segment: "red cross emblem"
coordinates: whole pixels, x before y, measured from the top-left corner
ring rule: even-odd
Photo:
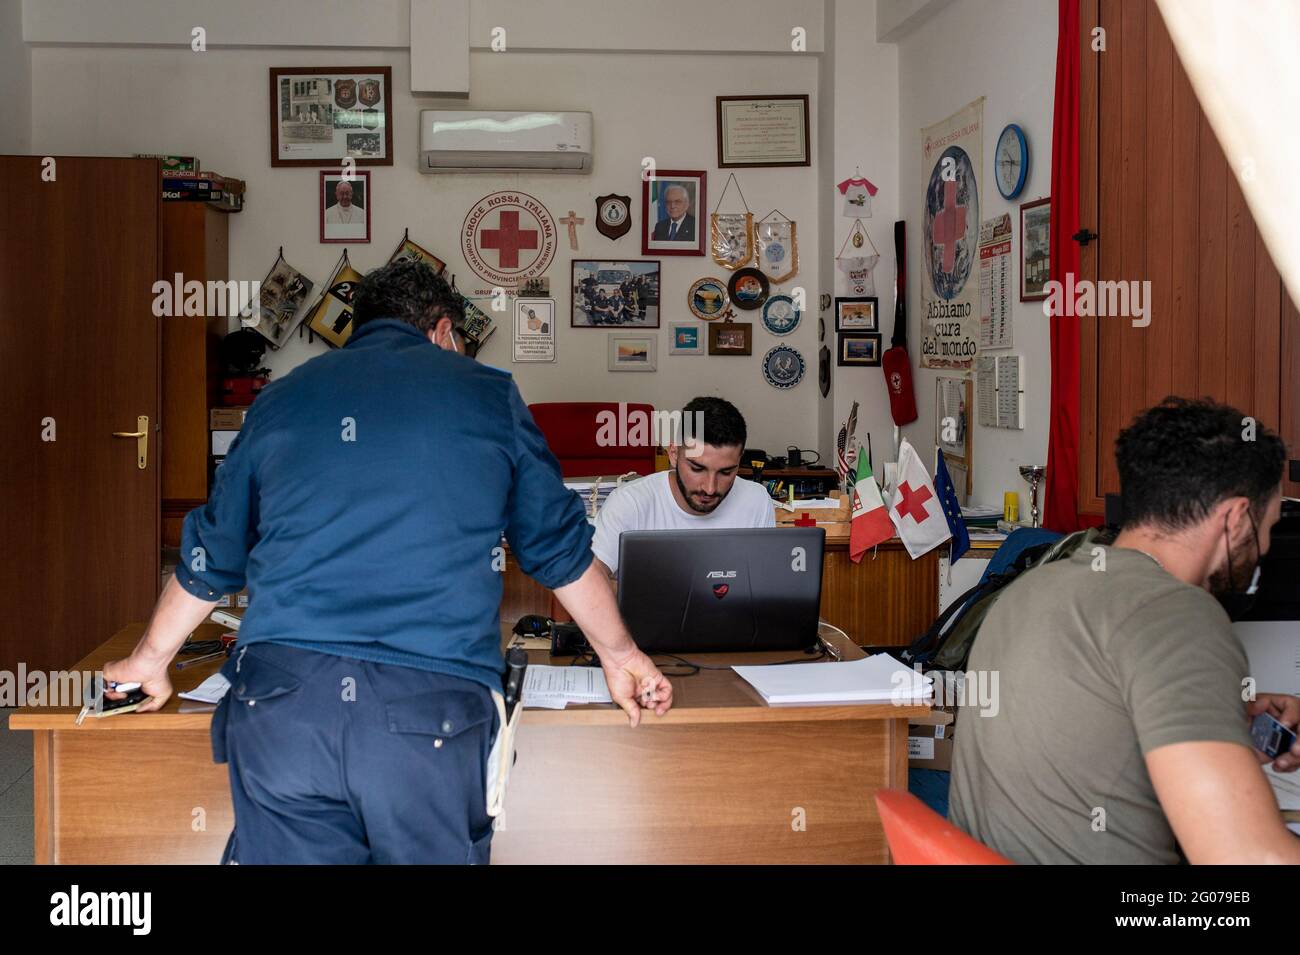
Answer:
[[[914,490],[908,483],[904,482],[899,487],[899,492],[902,498],[895,509],[901,520],[910,515],[917,524],[923,523],[930,516],[924,505],[934,496],[928,487],[924,486]]]
[[[523,249],[532,250],[538,248],[539,232],[535,229],[519,229],[519,211],[501,211],[498,229],[482,229],[480,233],[480,244],[483,249],[497,250],[499,254],[499,265],[503,268],[519,268],[519,251]]]
[[[944,197],[942,209],[934,218],[932,233],[934,243],[943,247],[942,270],[949,273],[954,271],[957,243],[964,235],[966,227],[966,207],[958,203],[956,197],[957,185],[956,181],[945,181],[944,186]]]
[[[461,229],[461,246],[467,265],[490,287],[513,288],[544,273],[556,253],[556,224],[549,211],[539,200],[525,193],[508,190],[485,195],[469,212]]]

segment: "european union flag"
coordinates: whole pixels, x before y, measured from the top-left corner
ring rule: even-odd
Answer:
[[[952,535],[950,560],[954,562],[962,556],[970,547],[970,540],[955,490],[941,450],[939,449],[935,477],[935,488],[946,520]]]

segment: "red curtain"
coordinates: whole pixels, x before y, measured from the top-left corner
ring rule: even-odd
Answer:
[[[1078,245],[1072,237],[1079,229],[1079,153],[1080,61],[1079,0],[1059,0],[1059,21],[1053,134],[1050,221],[1050,278],[1063,284],[1066,273],[1078,274],[1080,258]],[[1072,314],[1050,316],[1050,360],[1051,382],[1049,436],[1043,526],[1066,533],[1097,522],[1080,519],[1078,477],[1080,402],[1080,336],[1078,319]]]

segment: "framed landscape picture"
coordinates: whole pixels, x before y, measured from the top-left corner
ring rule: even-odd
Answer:
[[[332,166],[350,157],[358,166],[393,164],[391,109],[391,66],[373,67],[270,67],[271,166]]]
[[[612,334],[608,336],[608,370],[623,372],[631,371],[652,372],[657,368],[657,334],[628,334]]]

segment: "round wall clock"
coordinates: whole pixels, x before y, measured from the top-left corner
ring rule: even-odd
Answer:
[[[734,306],[743,310],[753,310],[761,307],[768,297],[770,290],[769,280],[766,274],[759,269],[752,267],[745,267],[734,272],[729,281],[728,290],[731,301]]]
[[[1008,124],[1000,134],[995,152],[996,179],[1000,194],[1007,199],[1012,199],[1018,196],[1025,186],[1029,161],[1029,153],[1026,138],[1021,128],[1015,124]]]
[[[630,229],[630,196],[610,194],[596,197],[597,213],[596,227],[600,233],[611,239],[618,239]]]
[[[789,295],[779,294],[770,297],[763,306],[762,319],[764,327],[774,335],[783,336],[789,334],[797,328],[800,322],[802,313],[795,306],[793,300]]]

